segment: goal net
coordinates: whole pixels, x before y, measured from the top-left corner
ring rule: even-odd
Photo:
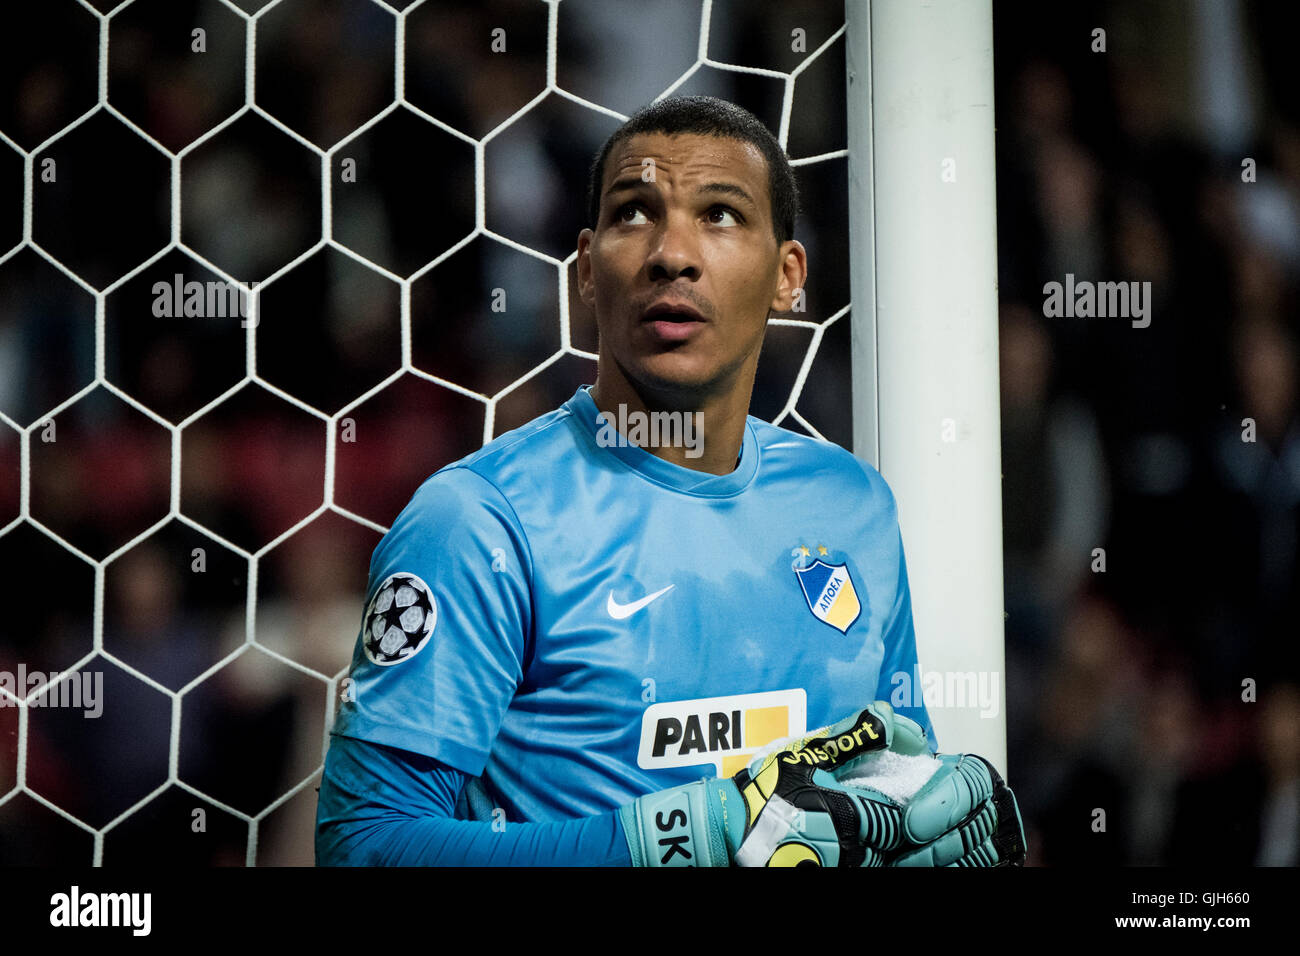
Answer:
[[[334,0],[47,0],[27,13],[30,28],[0,37],[0,464],[0,562],[7,613],[0,627],[0,863],[310,863],[319,772],[362,610],[369,552],[420,482],[439,467],[559,404],[595,375],[595,320],[575,294],[575,247],[588,162],[604,138],[635,108],[670,94],[710,93],[742,104],[770,125],[795,163],[805,207],[795,232],[809,250],[810,278],[798,311],[771,318],[751,412],[791,429],[851,444],[844,24],[841,5],[697,0],[454,2]]]

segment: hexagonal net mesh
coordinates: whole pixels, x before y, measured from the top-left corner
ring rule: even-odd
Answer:
[[[310,862],[315,789],[361,611],[366,554],[424,476],[560,402],[595,371],[595,322],[574,293],[576,193],[597,146],[636,105],[679,92],[711,92],[743,103],[772,125],[792,157],[806,201],[798,229],[814,263],[804,314],[770,318],[753,413],[845,444],[849,437],[842,10],[715,2],[600,4],[575,0],[477,4],[338,0],[68,0],[40,14],[49,53],[9,49],[14,106],[0,117],[0,183],[21,184],[21,212],[0,223],[0,441],[0,554],[8,618],[0,633],[0,853],[2,862],[177,859],[206,863]]]

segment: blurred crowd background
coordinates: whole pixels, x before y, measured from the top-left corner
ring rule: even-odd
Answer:
[[[1296,413],[1296,337],[1300,308],[1300,76],[1282,40],[1300,26],[1295,5],[1215,0],[994,6],[1008,694],[1009,769],[1024,806],[1037,861],[1049,864],[1300,864],[1300,607],[1300,433]],[[1044,318],[1044,284],[1067,277],[1097,281],[1151,282],[1151,325],[1139,329],[1123,318]],[[1106,809],[1104,832],[1085,825],[1097,807]],[[1094,29],[1104,28],[1105,52],[1094,52]]]
[[[102,658],[104,714],[30,709],[25,785],[104,836],[103,862],[244,863],[248,823],[177,785],[121,818],[166,781],[174,741],[180,781],[257,821],[258,864],[311,863],[316,778],[333,698],[325,681],[347,668],[360,618],[371,548],[424,477],[483,443],[485,403],[401,369],[401,287],[337,248],[316,248],[325,228],[346,249],[410,283],[413,368],[498,400],[494,436],[557,406],[596,374],[593,360],[570,352],[515,388],[518,379],[562,350],[559,295],[566,295],[573,349],[596,351],[594,322],[555,266],[481,235],[449,252],[475,229],[474,153],[468,143],[404,108],[351,135],[393,101],[395,17],[369,0],[285,0],[257,21],[256,103],[331,161],[251,111],[184,153],[175,183],[168,157],[105,109],[66,130],[96,104],[98,23],[74,0],[50,0],[7,14],[0,40],[0,134],[33,156],[32,240],[58,265],[23,243],[23,157],[0,139],[0,595],[0,670],[64,671],[91,653],[100,591],[104,650],[180,699]],[[1285,44],[1300,24],[1289,5],[1213,0],[1055,5],[995,2],[1009,764],[1037,864],[1300,863],[1300,607],[1300,434],[1297,430],[1296,340],[1300,286],[1300,84]],[[547,7],[544,3],[431,0],[406,16],[403,74],[409,104],[475,139],[500,128],[485,147],[487,228],[561,261],[575,248],[589,159],[619,121],[554,93],[517,115],[546,85]],[[139,0],[111,18],[108,102],[167,150],[185,150],[244,105],[246,23],[216,0]],[[626,115],[658,94],[694,63],[701,29],[698,2],[566,0],[559,6],[557,84],[566,91]],[[837,2],[714,2],[709,54],[727,63],[789,72],[844,22]],[[808,319],[821,322],[849,303],[846,166],[843,157],[798,167],[804,210],[795,232],[809,250]],[[177,248],[115,285],[170,243],[172,188],[179,188],[181,241],[230,277],[262,287],[253,356],[239,317],[156,316],[154,283],[224,278]],[[797,80],[787,151],[797,160],[845,147],[844,48],[840,38]],[[0,863],[90,862],[93,836],[26,792],[0,803]],[[1044,318],[1043,284],[1069,275],[1093,281],[1151,281],[1154,299],[1150,328],[1115,319]],[[829,440],[851,444],[848,316],[828,328],[797,408]],[[770,329],[751,412],[769,420],[784,408],[811,336],[807,329]],[[705,67],[678,89],[736,101],[778,128],[782,82]],[[18,709],[0,706],[0,796],[18,783]],[[352,423],[335,444],[332,502],[364,523],[329,509],[286,536],[325,502],[328,415]],[[20,429],[39,423],[30,440],[30,516],[72,549],[20,516]],[[103,383],[96,388],[96,296],[103,297]],[[176,451],[182,520],[167,517]],[[250,602],[250,561],[221,540],[258,557]],[[263,0],[232,0],[251,14]]]

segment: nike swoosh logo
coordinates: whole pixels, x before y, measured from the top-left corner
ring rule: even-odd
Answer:
[[[626,619],[644,608],[674,587],[674,585],[670,585],[637,601],[627,604],[621,604],[615,600],[612,589],[609,595],[606,608],[610,616],[616,620]]]

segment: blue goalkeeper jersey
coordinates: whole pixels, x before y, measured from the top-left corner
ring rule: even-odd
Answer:
[[[738,468],[722,477],[671,464],[634,445],[613,443],[585,387],[560,407],[439,471],[422,485],[372,555],[366,609],[334,733],[424,754],[474,777],[456,809],[461,819],[545,821],[607,812],[645,794],[708,776],[733,774],[767,743],[833,722],[890,693],[917,670],[910,598],[894,497],[879,473],[838,446],[747,418]],[[936,745],[924,706],[895,708],[919,722]]]

